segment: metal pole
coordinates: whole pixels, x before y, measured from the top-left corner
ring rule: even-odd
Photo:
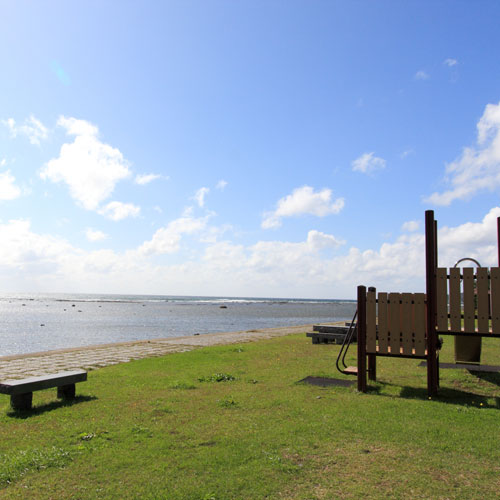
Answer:
[[[498,264],[500,267],[500,217],[498,217],[497,220],[497,242],[498,260]]]
[[[376,381],[376,354],[374,353],[370,353],[367,355],[368,361],[368,376],[369,380],[374,381]],[[367,291],[375,293],[375,298],[376,296],[376,288],[374,287],[369,287]]]
[[[437,342],[436,335],[436,277],[437,245],[437,223],[434,219],[434,212],[428,209],[425,213],[426,256],[426,284],[427,306],[427,373],[428,395],[432,396],[436,394],[438,385],[438,371],[436,353],[436,346]]]
[[[366,374],[366,286],[358,286],[357,293],[358,323],[357,343],[358,366],[357,381],[358,379],[358,391],[362,392],[366,392],[367,385]]]

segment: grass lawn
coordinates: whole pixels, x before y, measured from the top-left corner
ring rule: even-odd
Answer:
[[[426,394],[426,369],[418,366],[419,361],[378,358],[378,379],[367,394],[359,394],[354,387],[319,387],[297,382],[309,375],[345,378],[334,369],[338,346],[313,344],[303,334],[250,343],[206,348],[118,365],[90,372],[88,381],[77,385],[78,399],[72,404],[58,402],[55,389],[34,393],[34,412],[12,414],[7,396],[0,396],[0,498],[105,499],[323,499],[498,499],[500,488],[500,374],[472,374],[465,370],[441,370],[441,395],[429,401]],[[500,339],[483,339],[483,364],[500,364]],[[446,337],[441,361],[452,362],[453,340]],[[355,346],[348,364],[355,364]]]

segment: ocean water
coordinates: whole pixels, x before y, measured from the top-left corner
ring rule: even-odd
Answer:
[[[198,297],[117,295],[5,294],[0,296],[0,356],[37,352],[57,349],[126,341],[173,337],[188,335],[245,330],[347,320],[351,320],[357,305],[352,301],[329,300]]]

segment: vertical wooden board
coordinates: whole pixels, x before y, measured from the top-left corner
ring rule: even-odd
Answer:
[[[478,268],[476,272],[477,276],[477,305],[478,327],[478,333],[489,333],[489,283],[488,268]]]
[[[438,330],[442,331],[446,331],[449,329],[448,324],[448,314],[447,291],[447,268],[438,268],[436,274],[436,302],[437,324]]]
[[[450,320],[450,327],[451,331],[456,332],[461,332],[462,328],[461,321],[461,311],[460,268],[450,268],[449,300]]]
[[[491,289],[491,311],[492,333],[500,334],[500,267],[494,267],[490,269]]]
[[[376,353],[376,293],[373,291],[369,291],[367,294],[367,311],[366,309],[367,321],[366,346],[367,353]]]
[[[401,341],[402,353],[406,355],[413,355],[413,348],[412,309],[412,298],[413,298],[411,293],[402,293],[401,296],[402,303],[401,308],[401,328],[402,334]]]
[[[400,303],[401,299],[401,295],[398,293],[389,293],[389,345],[391,354],[400,354],[400,346],[401,324],[400,313],[401,307]]]
[[[463,268],[463,290],[464,320],[464,332],[471,333],[475,333],[476,330],[475,325],[475,317],[476,311],[475,311],[474,288],[474,273],[472,268]]]
[[[421,293],[413,294],[414,306],[414,317],[413,328],[415,337],[414,338],[414,343],[415,355],[420,356],[424,356],[426,347],[426,321],[425,298],[425,294]]]
[[[388,294],[383,292],[378,294],[378,341],[379,353],[388,353]]]

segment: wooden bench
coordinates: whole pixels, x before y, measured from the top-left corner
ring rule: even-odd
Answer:
[[[315,344],[327,343],[331,342],[337,344],[342,344],[349,330],[350,323],[346,323],[346,326],[334,325],[313,325],[313,332],[306,333],[306,336],[312,339],[312,343]],[[354,333],[353,341],[356,342],[356,333]]]
[[[73,371],[64,371],[58,373],[16,380],[5,380],[0,382],[0,393],[10,395],[11,399],[11,407],[15,410],[27,410],[31,409],[33,392],[40,390],[56,387],[58,388],[57,397],[63,399],[71,399],[75,397],[75,383],[87,380],[87,372],[83,370],[75,370]]]

